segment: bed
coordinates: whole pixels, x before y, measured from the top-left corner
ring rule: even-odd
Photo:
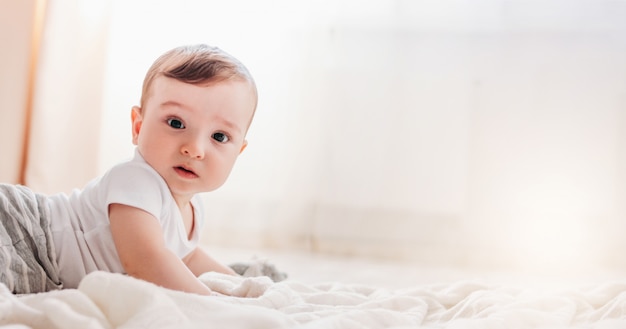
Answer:
[[[612,279],[594,283],[565,285],[548,289],[538,286],[530,287],[460,276],[453,280],[440,276],[442,282],[418,280],[413,284],[400,281],[396,283],[401,287],[392,287],[356,279],[352,282],[346,281],[351,275],[347,273],[342,279],[333,280],[315,275],[315,270],[300,268],[310,273],[309,278],[296,274],[281,282],[274,282],[267,277],[235,277],[214,273],[205,273],[200,279],[213,290],[228,296],[198,296],[169,290],[124,275],[99,272],[94,272],[85,277],[78,288],[21,296],[12,295],[4,286],[0,286],[0,323],[3,328],[87,328],[91,329],[112,328],[626,328],[626,280]],[[404,271],[406,279],[412,273]],[[310,264],[317,268],[323,269],[317,264]],[[379,275],[390,275],[379,271]]]

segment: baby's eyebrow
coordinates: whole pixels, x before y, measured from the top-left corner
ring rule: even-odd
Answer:
[[[241,133],[242,129],[238,126],[232,122],[229,121],[225,119],[221,118],[220,121],[223,124],[229,128],[236,131],[236,132]]]
[[[174,101],[169,100],[171,101],[166,101],[162,103],[161,102],[161,107],[178,107],[183,109],[187,108],[182,104],[178,102]]]

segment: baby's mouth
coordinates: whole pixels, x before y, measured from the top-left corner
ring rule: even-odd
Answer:
[[[197,174],[191,170],[188,169],[182,166],[178,166],[174,168],[179,174],[180,174],[187,177],[197,177]]]

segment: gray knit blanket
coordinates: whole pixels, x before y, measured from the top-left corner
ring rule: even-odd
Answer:
[[[19,185],[0,184],[0,283],[5,284],[14,294],[38,293],[62,288],[50,228],[50,220],[49,209],[46,204],[46,197],[35,193],[27,187]]]

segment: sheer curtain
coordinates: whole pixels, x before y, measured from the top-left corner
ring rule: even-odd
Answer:
[[[17,1],[1,0],[0,9],[0,40],[3,40],[3,46],[0,50],[0,71],[4,73],[0,78],[0,113],[4,119],[0,121],[0,153],[3,159],[0,163],[0,182],[17,183],[23,180],[25,153],[27,141],[27,123],[31,106],[29,99],[32,92],[32,73],[34,69],[36,52],[34,48],[38,43],[36,30],[38,30],[36,21],[41,21],[37,14],[37,1]]]
[[[103,87],[104,61],[106,54],[109,7],[100,1],[82,0],[61,1],[55,0],[38,0],[25,2],[5,1],[1,3],[3,15],[8,15],[2,23],[7,25],[2,33],[8,33],[8,41],[2,55],[15,60],[2,63],[7,65],[9,74],[3,75],[2,84],[4,94],[2,112],[7,120],[2,120],[3,129],[2,148],[4,154],[3,167],[3,181],[25,184],[42,193],[69,192],[72,188],[81,187],[98,173],[98,166]]]
[[[107,52],[109,12],[107,2],[91,0],[74,0],[66,1],[48,0],[40,58],[35,87],[33,109],[33,120],[31,130],[31,145],[29,149],[26,182],[39,191],[51,193],[81,187],[98,173],[98,165],[101,122],[104,67]]]

